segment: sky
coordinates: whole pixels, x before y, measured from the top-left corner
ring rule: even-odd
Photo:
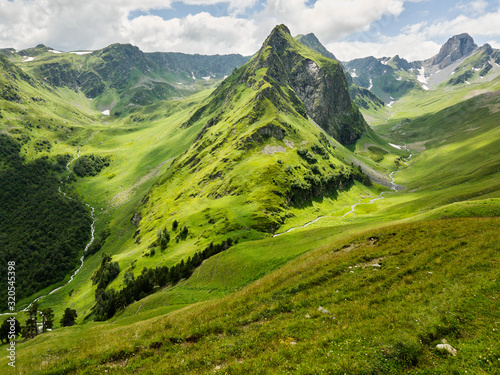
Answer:
[[[252,55],[259,49],[266,37],[277,24],[286,24],[293,35],[312,33],[339,59],[343,61],[369,56],[381,57],[398,55],[411,61],[427,59],[438,53],[440,48],[451,36],[465,32],[470,34],[479,46],[489,42],[495,49],[500,47],[500,0],[316,0],[84,0],[0,0],[0,48],[11,47],[21,49],[43,44],[62,51],[91,50],[103,48],[113,43],[131,43],[146,52],[158,51],[209,54],[235,54]]]

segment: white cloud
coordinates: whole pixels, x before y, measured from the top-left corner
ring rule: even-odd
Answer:
[[[307,33],[314,32],[320,39],[329,41],[337,40],[354,32],[368,30],[373,22],[381,19],[384,15],[397,16],[404,10],[403,5],[405,1],[397,0],[381,0],[377,1],[367,0],[317,0],[313,6],[306,6],[305,0],[268,0],[266,8],[259,16],[275,23],[285,23],[295,33]]]
[[[368,38],[366,42],[332,42],[326,45],[339,59],[346,61],[355,58],[373,55],[377,57],[390,56],[397,54],[411,61],[427,59],[438,53],[441,44],[451,36],[463,33],[467,33],[473,37],[481,37],[498,38],[499,33],[498,29],[492,25],[500,25],[500,8],[495,11],[474,16],[470,15],[460,15],[450,20],[440,20],[433,22],[422,22],[404,27],[399,35],[391,37],[380,35]],[[481,6],[480,1],[460,5],[469,6],[484,11],[485,7]],[[499,45],[492,42],[493,47]]]
[[[194,15],[189,15],[183,19],[177,18],[166,20],[156,16],[142,16],[132,20],[124,31],[124,36],[133,44],[139,45],[144,51],[177,51],[191,53],[213,54],[220,53],[230,53],[235,51],[237,45],[237,51],[244,54],[254,54],[256,41],[249,36],[254,32],[256,27],[253,21],[229,17],[213,17],[208,13],[204,12]]]
[[[464,1],[458,7],[475,10],[475,14],[459,16],[452,20],[428,21],[404,27],[399,36],[387,37],[381,33],[404,11],[405,2],[430,1],[426,0],[319,0],[312,2],[304,0],[89,0],[85,1],[65,0],[0,0],[0,47],[26,48],[42,43],[60,50],[91,49],[102,48],[112,43],[131,43],[146,51],[173,51],[210,54],[234,53],[253,54],[276,24],[285,23],[294,35],[313,32],[335,54],[344,60],[356,57],[371,55],[377,56],[398,54],[410,60],[428,58],[438,51],[438,40],[466,31],[473,36],[483,36],[489,39],[499,39],[499,32],[495,25],[500,25],[500,10],[492,13],[484,13],[487,8],[484,0]],[[205,12],[166,20],[148,13],[154,9],[169,9],[175,1],[190,5],[220,5],[229,12],[225,17],[216,17]],[[343,41],[346,36],[361,32],[358,42],[350,43]],[[128,16],[135,11],[144,11],[144,15],[131,20]],[[258,13],[250,14],[258,3],[264,3]]]
[[[484,14],[474,18],[465,15],[461,15],[452,20],[448,20],[434,23],[426,27],[422,30],[428,37],[445,36],[451,36],[457,34],[466,32],[473,36],[497,36],[499,32],[496,26],[500,24],[500,9],[497,9],[495,12]]]
[[[370,56],[381,57],[391,57],[397,55],[410,61],[423,60],[431,57],[439,52],[440,46],[439,44],[425,39],[424,37],[417,34],[402,34],[395,37],[381,37],[378,42],[335,42],[327,45],[327,49],[334,53],[336,57],[342,61],[348,61],[357,58]]]
[[[482,14],[486,11],[488,4],[486,1],[482,0],[475,0],[470,2],[466,2],[462,1],[457,5],[457,9],[467,14],[476,16]]]
[[[254,21],[235,17],[254,5],[257,0],[181,0],[187,5],[211,5],[221,3],[227,4],[230,16],[217,18],[204,13],[200,13],[183,18],[164,21],[160,18],[150,15],[143,16],[138,20],[129,20],[130,12],[141,11],[147,12],[154,9],[169,9],[176,0],[90,0],[84,1],[62,0],[0,0],[0,47],[26,48],[42,43],[61,50],[102,48],[112,43],[119,43],[131,42],[146,50],[156,49],[164,50],[173,45],[178,47],[185,52],[194,52],[194,46],[201,46],[199,53],[209,53],[248,52],[248,35],[254,31]],[[172,27],[177,23],[183,28],[178,32]],[[206,43],[195,43],[203,38]],[[154,35],[147,34],[147,30],[152,30]],[[171,38],[180,38],[173,43]],[[251,52],[255,52],[255,41]],[[244,30],[247,25],[250,29]]]

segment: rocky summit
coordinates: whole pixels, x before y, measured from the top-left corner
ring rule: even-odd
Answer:
[[[455,61],[461,58],[468,56],[478,48],[473,39],[469,34],[463,33],[465,34],[456,35],[449,39],[441,48],[439,53],[431,61],[432,65],[438,65],[441,70],[445,68]]]
[[[275,28],[260,50],[259,55],[263,55],[268,48],[272,49],[272,58],[266,62],[283,70],[271,70],[271,75],[278,83],[287,84],[291,87],[303,103],[309,116],[322,128],[335,139],[344,144],[350,144],[359,138],[366,128],[366,124],[358,110],[353,104],[350,97],[344,72],[340,64],[330,60],[322,63],[310,58],[304,58],[300,53],[300,45],[291,37],[290,32],[286,26],[282,25]]]

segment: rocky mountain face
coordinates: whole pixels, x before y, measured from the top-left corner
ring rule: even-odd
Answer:
[[[338,60],[334,55],[334,54],[327,50],[313,33],[308,33],[310,34],[303,35],[299,35],[295,37],[296,40],[306,46],[328,58],[338,61]]]
[[[441,48],[439,53],[434,57],[430,61],[432,65],[437,65],[441,69],[445,68],[457,60],[470,55],[478,48],[471,36],[465,33],[458,35],[454,36],[447,41]]]
[[[365,129],[366,125],[358,110],[354,107],[350,97],[344,73],[340,64],[329,63],[322,67],[314,60],[301,58],[298,48],[292,48],[289,41],[290,31],[284,26],[280,28],[275,28],[265,43],[266,48],[270,47],[275,54],[270,54],[271,58],[267,59],[263,65],[268,65],[270,76],[281,84],[287,84],[292,88],[304,105],[309,116],[332,137],[345,144],[350,144],[357,140]],[[280,61],[275,61],[276,57]]]
[[[369,90],[356,84],[350,74],[346,71],[346,77],[349,91],[351,98],[357,106],[367,109],[372,108],[376,109],[383,106],[385,103]],[[338,61],[336,57],[324,47],[314,34],[311,33],[306,35],[299,35],[295,37],[297,41],[328,58]]]
[[[145,53],[146,57],[157,64],[159,68],[167,70],[183,76],[185,78],[192,80],[193,76],[197,79],[222,79],[229,75],[233,69],[241,66],[248,61],[250,57],[243,56],[238,54],[220,55],[203,55],[195,54],[193,55],[181,53],[167,52],[156,52],[154,53]]]
[[[401,78],[399,71],[404,71],[416,69],[419,65],[418,63],[411,63],[406,60],[396,56],[392,58],[376,58],[371,56],[357,59],[344,63],[346,70],[350,75],[354,83],[360,87],[369,90],[383,100],[389,102],[404,95],[419,86],[415,81]]]

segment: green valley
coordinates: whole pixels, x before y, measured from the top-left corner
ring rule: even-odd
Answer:
[[[478,46],[464,34],[451,38],[435,58],[413,63],[400,58],[360,59],[341,64],[312,34],[293,36],[285,25],[276,26],[256,54],[249,58],[238,55],[210,56],[144,52],[129,44],[115,44],[97,51],[57,53],[43,45],[20,51],[0,49],[0,266],[6,275],[8,261],[16,261],[17,319],[24,326],[29,318],[25,309],[37,298],[40,310],[51,307],[55,317],[52,330],[29,339],[17,337],[15,370],[8,367],[8,358],[0,356],[0,366],[15,374],[210,374],[456,374],[460,373],[491,374],[500,373],[499,293],[500,155],[500,75],[494,64],[498,50]],[[61,319],[68,308],[76,310],[76,324],[68,327]],[[438,65],[451,78],[472,71],[463,82],[440,79]],[[456,52],[457,42],[468,47]]]

